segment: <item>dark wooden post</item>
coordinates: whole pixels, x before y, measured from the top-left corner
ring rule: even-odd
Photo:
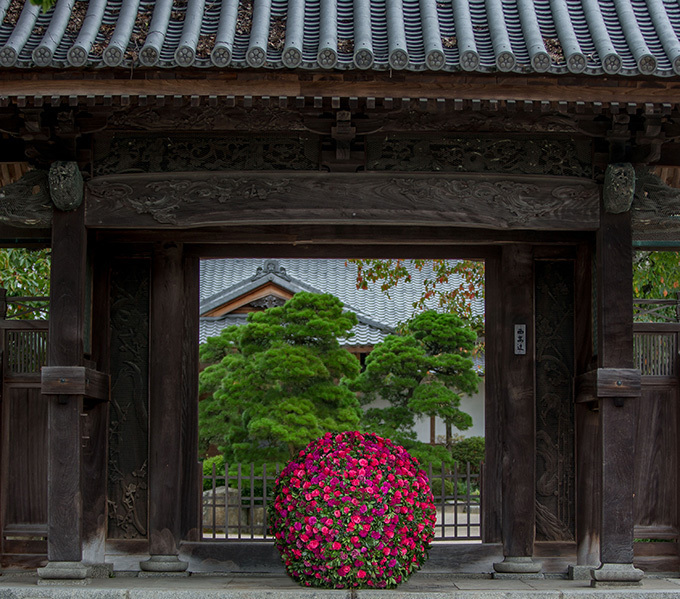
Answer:
[[[502,428],[502,521],[501,525],[504,561],[494,564],[495,577],[540,577],[541,564],[532,560],[535,534],[535,433],[534,306],[533,256],[530,246],[511,245],[503,248],[501,257],[502,289],[504,306],[503,323],[500,335],[502,346],[502,367],[501,376],[503,413]]]
[[[635,176],[631,164],[609,165],[606,172],[600,226],[597,239],[598,317],[598,366],[596,387],[599,404],[601,451],[601,499],[600,568],[593,571],[593,585],[639,584],[644,572],[633,567],[634,497],[634,468],[635,414],[633,402],[640,396],[640,372],[633,369],[632,244],[631,219],[630,208],[633,196]]]
[[[183,459],[182,498],[182,538],[194,541],[200,540],[202,471],[198,456],[198,369],[200,293],[199,284],[199,258],[187,255],[184,260],[184,286],[183,345],[182,357],[183,375],[182,404],[183,414],[182,455]]]
[[[484,543],[499,543],[502,538],[501,528],[502,490],[499,482],[502,476],[503,385],[502,387],[503,358],[502,354],[504,322],[503,318],[504,298],[500,251],[487,258],[485,266],[485,335],[486,339],[485,356],[486,365],[485,386],[485,456],[482,501],[482,539]]]
[[[599,414],[596,397],[590,397],[588,401],[581,402],[577,400],[574,407],[576,458],[576,496],[577,512],[576,525],[577,565],[569,567],[570,579],[591,579],[591,569],[600,565],[600,531],[601,453]],[[575,274],[575,311],[576,315],[575,338],[576,376],[581,375],[593,370],[593,283],[592,270],[593,251],[588,245],[584,244],[578,247]]]
[[[64,381],[64,393],[45,395],[48,402],[48,565],[38,570],[41,578],[61,578],[84,579],[87,575],[87,569],[82,563],[82,536],[83,516],[81,496],[82,428],[83,394],[68,393],[68,368],[83,366],[86,263],[86,231],[84,225],[84,207],[69,212],[54,210],[52,222],[52,254],[48,362],[49,367],[66,367],[57,382]],[[43,381],[43,394],[47,390]]]
[[[178,555],[182,529],[181,505],[182,493],[183,373],[184,303],[183,249],[181,244],[165,243],[155,245],[152,270],[150,342],[149,449],[149,560],[140,563],[142,570],[150,572],[184,572],[188,564],[179,560]]]

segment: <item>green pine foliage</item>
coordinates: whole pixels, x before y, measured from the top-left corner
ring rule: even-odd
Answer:
[[[477,392],[479,379],[470,356],[476,341],[476,334],[455,314],[427,311],[416,316],[407,324],[403,336],[392,335],[376,346],[366,360],[366,368],[353,384],[353,388],[361,392],[362,404],[367,405],[381,399],[388,401],[386,407],[367,407],[363,421],[366,429],[389,438],[405,447],[423,463],[453,464],[448,447],[428,445],[417,441],[414,429],[416,418],[420,416],[436,416],[443,420],[449,431],[454,427],[460,430],[467,430],[472,424],[471,416],[460,409],[461,396]]]
[[[35,297],[50,297],[50,283],[51,253],[49,249],[37,250],[31,250],[24,248],[0,248],[0,287],[5,288],[8,296]],[[8,305],[8,318],[39,319],[46,318],[48,314],[48,302],[26,302],[21,304],[13,303]]]
[[[200,375],[200,391],[210,396],[200,402],[199,420],[202,443],[215,443],[230,463],[282,463],[297,455],[300,449],[327,432],[337,432],[358,429],[360,421],[360,406],[355,394],[344,382],[359,374],[359,361],[339,344],[338,338],[348,337],[357,320],[354,313],[343,311],[343,305],[335,296],[299,292],[283,306],[249,314],[246,325],[229,327],[200,347],[201,362],[212,363]]]

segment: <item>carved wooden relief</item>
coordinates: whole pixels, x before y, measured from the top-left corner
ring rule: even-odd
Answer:
[[[212,131],[219,130],[250,131],[305,131],[302,112],[282,109],[278,107],[228,108],[222,104],[218,106],[182,107],[144,107],[124,108],[110,116],[107,123],[109,129],[143,130],[147,131],[200,130]]]
[[[177,226],[212,226],[222,224],[292,223],[411,224],[445,225],[494,229],[596,230],[599,225],[599,187],[587,180],[521,177],[507,178],[493,176],[420,174],[405,175],[378,173],[365,174],[317,173],[251,173],[237,174],[184,174],[112,176],[93,179],[87,185],[86,223],[89,227],[158,228]]]
[[[488,138],[440,137],[433,138],[392,135],[372,138],[367,142],[367,170],[427,171],[440,172],[483,172],[537,174],[564,176],[592,177],[590,144],[568,139],[563,140],[547,139]]]
[[[111,276],[111,392],[108,473],[108,538],[136,539],[147,537],[147,498],[148,488],[147,471],[148,405],[149,299],[150,264],[145,260],[122,260],[114,263]]]
[[[318,138],[310,133],[293,136],[288,135],[212,136],[193,137],[181,136],[119,135],[113,138],[107,147],[97,147],[94,169],[95,176],[123,173],[243,170],[317,170],[319,163]]]
[[[574,541],[575,527],[575,471],[573,389],[574,354],[574,266],[572,261],[537,261],[535,268],[536,294],[536,539],[542,541]]]

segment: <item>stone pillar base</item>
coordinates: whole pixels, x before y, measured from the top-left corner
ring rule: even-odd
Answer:
[[[592,575],[591,573],[594,568],[600,566],[586,565],[569,565],[568,568],[568,576],[567,576],[569,580],[592,580]]]
[[[513,579],[530,578],[535,579],[544,578],[542,571],[542,564],[539,562],[534,562],[532,557],[505,557],[503,562],[495,563],[493,565],[495,571],[493,574],[493,579]]]
[[[188,566],[188,562],[180,561],[177,555],[152,555],[149,560],[140,562],[140,567],[143,572],[154,574],[174,574],[189,575],[186,571]]]
[[[51,561],[44,567],[37,569],[38,579],[38,584],[89,584],[90,580],[88,577],[89,569],[82,562],[60,561]]]
[[[591,572],[592,577],[591,586],[600,588],[605,587],[640,586],[644,573],[643,571],[634,567],[633,564],[616,564],[604,563],[597,569],[592,569]]]

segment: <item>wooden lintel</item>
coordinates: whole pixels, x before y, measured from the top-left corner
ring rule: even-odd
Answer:
[[[599,368],[576,377],[576,402],[586,402],[605,397],[630,398],[641,396],[641,373],[638,369],[612,368]]]
[[[585,105],[606,106],[611,103],[648,104],[659,106],[665,103],[675,106],[677,102],[677,83],[657,78],[652,85],[646,80],[620,82],[610,77],[533,75],[529,78],[507,74],[493,75],[412,73],[367,76],[363,71],[359,76],[350,73],[330,76],[326,73],[280,73],[254,74],[251,70],[208,73],[203,68],[200,77],[189,77],[183,73],[175,78],[171,72],[161,78],[148,77],[142,69],[132,77],[112,79],[109,72],[98,74],[89,72],[79,80],[76,75],[66,78],[3,78],[3,96],[24,104],[36,96],[66,98],[76,96],[81,103],[103,104],[105,98],[111,103],[120,103],[121,98],[144,98],[146,102],[156,102],[179,96],[189,101],[193,96],[206,102],[211,98],[232,99],[275,97],[315,99],[348,98],[429,98],[455,101],[484,100],[500,103],[508,101],[537,103],[539,111],[543,102]]]
[[[492,174],[390,173],[319,173],[242,171],[206,173],[165,173],[116,175],[94,178],[86,186],[86,227],[102,229],[167,229],[266,224],[295,225],[319,224],[338,225],[396,225],[475,228],[503,231],[511,230],[594,231],[599,227],[599,186],[589,179],[562,177],[496,175]]]
[[[110,375],[85,367],[51,367],[47,366],[42,368],[41,385],[42,393],[48,395],[77,395],[96,400],[108,401],[110,390]]]

